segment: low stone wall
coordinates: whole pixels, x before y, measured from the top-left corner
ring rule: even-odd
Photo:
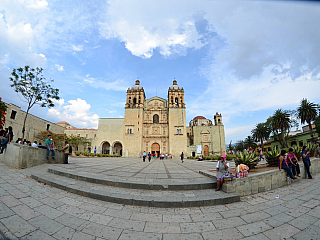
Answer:
[[[3,153],[4,154],[0,154],[0,160],[11,166],[15,168],[22,169],[31,167],[39,165],[46,163],[64,163],[64,152],[55,151],[55,160],[52,159],[52,150],[50,153],[49,160],[46,160],[47,149],[43,149],[14,143],[7,144],[7,146]]]
[[[287,178],[287,173],[285,170],[279,171],[279,169],[275,169],[277,170],[272,170],[265,172],[253,174],[249,173],[249,177],[239,178],[235,178],[231,181],[225,181],[223,185],[222,190],[227,193],[237,193],[241,196],[245,196],[258,193],[267,191],[288,185],[289,185],[295,182],[300,182],[301,178],[297,178],[296,180],[292,180]],[[315,158],[311,160],[311,174],[320,173],[320,158]],[[299,163],[302,178],[308,178],[307,176],[303,162]],[[214,173],[207,171],[201,171],[199,172],[209,177],[216,178]]]

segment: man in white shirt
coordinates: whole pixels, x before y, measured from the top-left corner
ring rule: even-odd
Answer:
[[[37,142],[38,141],[34,141],[34,143],[32,143],[32,147],[38,147]]]

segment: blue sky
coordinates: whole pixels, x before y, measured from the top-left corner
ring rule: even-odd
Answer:
[[[127,89],[139,78],[148,98],[156,96],[167,98],[167,91],[175,77],[180,86],[184,88],[188,122],[199,114],[211,119],[216,112],[222,113],[226,136],[226,143],[243,139],[248,136],[256,124],[265,121],[277,109],[296,109],[303,97],[313,102],[320,103],[320,4],[311,2],[265,1],[191,1],[181,0],[171,1],[123,0],[69,1],[55,0],[1,0],[0,8],[0,95],[5,102],[16,104],[25,110],[26,106],[9,85],[9,77],[12,69],[26,65],[45,68],[45,77],[54,79],[54,87],[60,89],[60,99],[53,109],[34,107],[31,113],[54,122],[66,121],[76,127],[96,128],[100,117],[123,117]]]

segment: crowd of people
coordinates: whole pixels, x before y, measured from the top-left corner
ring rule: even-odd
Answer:
[[[142,157],[144,163],[147,157],[148,157],[149,162],[150,162],[152,158],[153,159],[159,158],[160,160],[167,159],[172,159],[172,155],[170,154],[160,154],[156,152],[157,153],[150,153],[149,151],[148,155],[145,151],[141,154],[140,153],[140,158]]]

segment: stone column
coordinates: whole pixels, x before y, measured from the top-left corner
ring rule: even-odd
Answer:
[[[110,148],[109,153],[111,155],[113,155],[113,149],[111,145],[110,146],[109,150]]]

